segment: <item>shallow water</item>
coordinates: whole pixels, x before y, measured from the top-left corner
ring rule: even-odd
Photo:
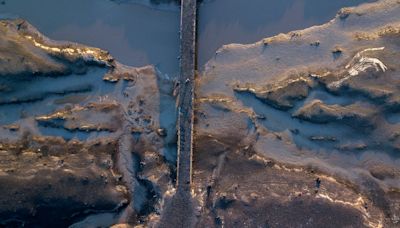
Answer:
[[[38,28],[38,30],[50,38],[56,40],[63,40],[76,42],[108,50],[118,61],[131,66],[141,66],[149,64],[156,65],[161,72],[171,75],[177,75],[179,63],[178,58],[179,52],[179,25],[180,15],[178,6],[168,5],[168,9],[152,7],[135,3],[131,1],[89,0],[6,0],[4,5],[0,5],[0,13],[22,17]]]
[[[6,5],[0,5],[0,12],[17,14],[23,17],[52,39],[74,41],[108,50],[119,61],[128,65],[137,66],[155,64],[162,73],[177,75],[178,69],[179,36],[178,32],[179,20],[179,13],[176,6],[170,5],[156,9],[148,6],[132,3],[139,0],[59,0],[7,0]],[[250,43],[275,34],[308,27],[315,24],[320,24],[332,19],[337,10],[343,6],[359,4],[363,0],[251,0],[214,0],[201,5],[199,37],[200,67],[213,56],[213,52],[224,44],[235,42],[240,43]],[[65,105],[84,105],[90,101],[96,101],[109,95],[123,103],[131,98],[121,98],[126,84],[122,81],[113,84],[103,81],[104,69],[93,68],[86,75],[73,75],[51,78],[42,78],[17,84],[17,91],[6,95],[18,98],[47,96],[42,100],[17,104],[5,104],[0,107],[0,124],[9,124],[17,121],[25,116],[36,116],[50,113]],[[236,98],[255,113],[268,118],[257,121],[270,132],[285,133],[292,137],[295,147],[313,150],[315,157],[330,157],[329,153],[325,154],[319,151],[327,149],[332,152],[340,142],[311,140],[312,136],[323,136],[334,137],[341,142],[361,141],[366,138],[362,135],[355,135],[350,127],[328,124],[322,128],[319,124],[308,123],[292,117],[291,113],[280,111],[266,105],[254,97],[244,94],[237,94]],[[143,183],[139,183],[136,176],[140,161],[139,157],[132,156],[131,139],[139,136],[126,133],[120,141],[118,167],[124,175],[124,181],[131,186],[133,206],[137,212],[146,207],[145,203],[156,196],[151,195]],[[161,152],[168,164],[176,164],[176,145],[168,139],[176,133],[174,98],[170,96],[160,80],[159,84],[161,93],[159,117],[160,127],[167,129],[168,135],[164,147]],[[44,135],[60,136],[68,140],[76,138],[82,141],[100,137],[109,137],[112,133],[104,131],[98,132],[69,131],[62,128],[54,128],[39,125],[39,132]],[[71,227],[87,227],[108,226],[124,220],[125,213],[109,213],[104,211],[99,214],[93,214]],[[312,92],[301,104],[318,98],[328,104],[337,104],[346,105],[352,102],[346,98],[334,96],[320,90]],[[76,92],[69,92],[74,88],[90,88]],[[400,121],[392,117],[387,117],[393,121]],[[337,160],[345,160],[338,156]],[[276,156],[282,155],[276,151]]]
[[[96,100],[107,94],[112,93],[115,89],[115,85],[110,83],[106,83],[102,80],[105,70],[101,69],[93,69],[84,75],[70,75],[67,77],[43,77],[32,80],[14,82],[9,86],[13,86],[13,91],[9,92],[0,92],[2,103],[0,103],[0,125],[11,124],[24,116],[35,116],[42,115],[56,111],[59,108],[68,103],[81,105],[89,100]],[[24,102],[13,103],[9,104],[7,102],[15,100],[23,101],[29,99]]]
[[[200,68],[214,55],[215,51],[223,45],[233,43],[242,43],[244,44],[257,42],[263,38],[275,35],[281,33],[286,33],[295,30],[303,29],[314,25],[323,24],[334,18],[338,10],[343,7],[354,6],[364,2],[372,2],[372,0],[208,0],[201,4],[199,8],[198,37],[198,64]]]

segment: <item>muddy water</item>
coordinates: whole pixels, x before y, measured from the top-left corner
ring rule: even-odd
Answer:
[[[214,55],[215,51],[223,45],[233,43],[253,43],[267,37],[278,34],[306,28],[311,26],[325,23],[333,18],[340,8],[350,6],[355,6],[364,2],[372,2],[372,0],[208,0],[203,2],[199,7],[198,48],[199,52],[198,63],[200,67],[204,65]]]
[[[83,0],[6,0],[4,4],[0,4],[0,13],[22,17],[27,20],[51,39],[72,41],[108,50],[118,61],[131,66],[141,66],[154,63],[161,72],[174,76],[178,72],[179,36],[179,7],[171,4],[161,7],[149,7],[150,3],[142,0],[143,4],[134,3],[140,1]]]

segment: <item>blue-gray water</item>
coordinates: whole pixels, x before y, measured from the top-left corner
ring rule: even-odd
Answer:
[[[206,0],[199,6],[198,41],[198,47],[199,53],[198,60],[199,66],[203,66],[214,54],[216,50],[224,44],[237,43],[253,43],[267,37],[278,34],[306,28],[315,25],[322,24],[331,20],[342,7],[355,6],[364,2],[372,2],[372,0]]]
[[[140,66],[151,64],[156,65],[161,72],[175,75],[178,71],[179,62],[178,58],[179,52],[179,30],[180,18],[179,7],[172,5],[168,7],[150,7],[145,0],[146,5],[138,4],[133,1],[87,0],[5,0],[5,4],[0,6],[0,13],[15,15],[26,19],[43,33],[52,39],[72,41],[108,50],[119,61],[127,65]]]
[[[148,64],[155,64],[161,72],[174,76],[178,73],[179,59],[179,29],[180,19],[179,6],[172,4],[150,7],[150,1],[145,0],[6,0],[4,5],[0,5],[0,13],[14,14],[26,19],[46,35],[53,39],[73,41],[101,48],[109,51],[122,63],[133,66],[142,66]],[[342,7],[353,6],[374,0],[205,0],[199,6],[198,37],[198,48],[199,52],[198,61],[200,68],[213,56],[216,50],[224,44],[235,43],[253,43],[265,37],[272,36],[282,32],[287,32],[325,23],[334,17],[337,11]],[[145,4],[136,4],[141,1]]]

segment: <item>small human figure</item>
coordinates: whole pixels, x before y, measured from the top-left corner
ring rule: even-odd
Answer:
[[[321,184],[321,181],[319,177],[315,180],[315,185],[317,189],[319,189]]]

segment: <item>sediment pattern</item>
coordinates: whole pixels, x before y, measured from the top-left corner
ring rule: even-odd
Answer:
[[[334,19],[326,24],[275,36],[250,45],[232,44],[226,45],[216,52],[215,57],[206,64],[205,71],[198,80],[195,137],[196,151],[194,155],[194,180],[197,198],[202,204],[200,224],[209,226],[290,227],[300,224],[312,227],[328,226],[337,227],[349,226],[364,227],[395,227],[399,225],[400,179],[398,136],[398,114],[400,42],[400,5],[398,1],[383,0],[351,8],[342,9]]]
[[[171,94],[173,82],[162,79],[151,65],[139,68],[125,66],[117,62],[106,51],[73,43],[52,41],[45,37],[26,21],[20,19],[0,20],[0,98],[0,184],[2,193],[0,197],[0,225],[6,226],[65,227],[70,225],[74,227],[99,226],[110,226],[117,223],[148,224],[157,222],[164,197],[169,191],[173,191],[176,157],[174,149],[176,144],[174,99]]]
[[[382,0],[377,2],[341,10],[335,18],[327,24],[279,35],[248,45],[233,44],[222,47],[207,64],[205,70],[196,80],[196,90],[194,128],[193,175],[190,191],[193,203],[166,212],[166,205],[176,192],[176,115],[173,82],[165,79],[151,66],[136,68],[122,65],[104,50],[73,43],[52,41],[44,36],[26,21],[20,19],[0,20],[0,193],[0,226],[56,227],[121,226],[158,227],[162,219],[180,219],[196,227],[292,227],[296,226],[321,227],[398,227],[400,222],[400,146],[399,103],[400,3],[394,0]],[[177,205],[188,203],[182,198],[178,198]],[[188,221],[186,213],[197,217]]]

